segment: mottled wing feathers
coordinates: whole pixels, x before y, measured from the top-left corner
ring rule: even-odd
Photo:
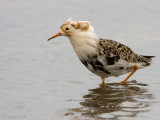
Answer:
[[[109,64],[113,64],[112,63],[117,61],[117,63],[119,59],[124,60],[128,62],[133,63],[145,62],[147,66],[148,65],[149,65],[151,61],[151,58],[154,56],[149,57],[151,56],[145,56],[139,55],[133,52],[132,49],[125,45],[120,43],[113,40],[104,39],[100,39],[100,41],[98,45],[98,50],[99,56],[104,55],[102,56],[106,56],[107,62],[109,62]]]
[[[100,39],[100,41],[98,47],[99,55],[106,55],[106,57],[119,57],[119,58],[127,61],[131,61],[135,62],[137,60],[134,60],[134,57],[135,53],[128,47],[120,43],[113,40],[104,39]]]

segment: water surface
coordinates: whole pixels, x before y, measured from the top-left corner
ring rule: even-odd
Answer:
[[[160,74],[159,54],[160,48],[160,1],[156,0],[138,0],[130,1],[126,0],[116,1],[102,0],[101,2],[88,0],[75,1],[71,0],[44,0],[1,0],[0,3],[0,59],[0,119],[5,120],[73,120],[87,119],[91,120],[96,119],[125,119],[129,120],[133,119],[139,120],[144,119],[148,120],[152,119],[157,120],[159,119],[160,101],[159,90],[160,92]],[[150,67],[140,70],[135,73],[134,78],[130,78],[128,85],[124,86],[119,84],[128,75],[124,75],[116,78],[112,77],[106,80],[107,84],[103,86],[100,85],[101,81],[100,78],[89,72],[81,63],[78,59],[68,39],[64,37],[60,37],[48,42],[47,39],[59,31],[60,27],[69,17],[73,17],[73,20],[89,20],[94,27],[97,34],[102,38],[107,38],[116,40],[131,47],[137,53],[145,55],[155,55],[156,57]]]

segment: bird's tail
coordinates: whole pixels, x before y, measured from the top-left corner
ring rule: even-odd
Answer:
[[[147,56],[141,55],[145,58],[153,60],[151,59],[155,57],[156,56]]]
[[[156,57],[154,56],[148,56],[142,55],[144,59],[143,58],[144,61],[143,62],[147,63],[143,66],[149,66],[151,64],[152,60],[152,58]]]

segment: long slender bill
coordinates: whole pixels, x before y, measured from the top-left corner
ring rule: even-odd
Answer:
[[[62,35],[62,33],[58,32],[58,33],[48,39],[48,41],[52,39]]]

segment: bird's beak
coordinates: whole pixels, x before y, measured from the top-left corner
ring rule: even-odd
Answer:
[[[48,41],[59,36],[62,36],[62,34],[63,33],[59,32],[58,33],[48,39]]]

